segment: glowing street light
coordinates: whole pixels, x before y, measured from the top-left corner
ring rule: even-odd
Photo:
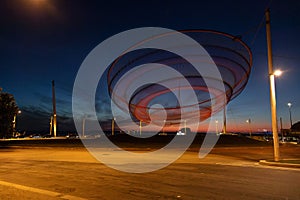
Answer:
[[[37,6],[46,5],[48,3],[47,0],[32,0],[28,1],[29,4],[33,6]]]
[[[289,109],[290,125],[290,128],[292,128],[292,118],[291,111],[292,103],[289,102],[287,105],[288,105]]]
[[[281,76],[283,72],[280,70],[275,70],[273,74],[278,77],[279,76]]]

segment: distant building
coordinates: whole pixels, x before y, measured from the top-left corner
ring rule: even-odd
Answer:
[[[298,122],[292,125],[291,130],[292,133],[299,133],[300,135],[300,121],[298,121]]]

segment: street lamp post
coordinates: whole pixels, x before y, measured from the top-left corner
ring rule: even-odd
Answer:
[[[142,121],[140,120],[139,124],[139,128],[140,136],[142,135]]]
[[[82,138],[86,137],[85,136],[85,127],[86,117],[84,114],[82,121]]]
[[[292,120],[291,109],[292,103],[288,102],[290,103],[287,104],[289,108],[289,112],[290,124],[290,128],[292,128]]]
[[[227,128],[227,124],[226,109],[226,102],[227,104],[226,99],[225,97],[225,105],[224,103],[225,106],[223,112],[223,132],[222,130],[223,134],[226,134]]]
[[[249,125],[249,133],[251,139],[252,136],[252,130],[251,123],[251,119],[250,118],[247,120],[246,121]]]
[[[56,108],[56,104],[55,89],[55,84],[53,79],[52,82],[52,96],[53,112],[53,117],[52,121],[53,131],[53,137],[56,137],[57,125],[57,121]]]
[[[187,132],[187,123],[186,122],[188,121],[184,120],[184,128],[185,134],[187,134],[186,130]]]
[[[52,136],[53,122],[53,117],[51,114],[50,121],[50,128],[49,135]]]
[[[284,142],[283,130],[282,121],[282,117],[280,117],[280,129],[281,137],[281,141]]]
[[[111,129],[112,133],[110,134],[114,135],[115,123],[115,118],[113,118],[112,121],[112,126],[111,128],[112,130]]]
[[[277,76],[281,74],[281,72],[279,71],[273,71],[272,49],[271,36],[270,17],[270,12],[268,8],[265,13],[266,17],[266,33],[267,37],[268,57],[268,69],[269,73],[270,89],[270,101],[271,109],[272,127],[273,139],[274,155],[274,159],[275,161],[279,161],[280,157],[279,150],[279,145],[278,136],[277,123],[276,104],[276,100],[275,81],[275,76]]]
[[[163,128],[163,134],[165,134],[165,128],[166,120],[163,120],[164,122],[162,130]]]
[[[13,120],[13,137],[17,136],[16,135],[16,123],[17,115],[20,114],[21,114],[21,110],[18,110],[17,113],[15,113]]]
[[[218,134],[218,120],[215,121],[216,129],[216,134]]]

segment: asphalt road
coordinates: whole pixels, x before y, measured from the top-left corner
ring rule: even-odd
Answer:
[[[300,169],[281,168],[262,166],[257,163],[257,159],[264,159],[272,156],[272,149],[268,147],[244,147],[216,148],[205,159],[199,159],[196,151],[188,151],[176,162],[161,170],[144,174],[133,174],[121,172],[107,167],[96,160],[83,148],[40,147],[36,148],[26,147],[0,148],[0,199],[300,199]],[[299,157],[299,146],[297,147],[282,147],[283,156]]]

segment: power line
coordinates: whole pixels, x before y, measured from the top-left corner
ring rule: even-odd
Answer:
[[[264,14],[263,16],[260,23],[258,24],[260,25],[258,25],[253,38],[251,44],[252,47],[254,45],[254,41],[255,42],[259,32],[260,32],[261,29],[264,24],[265,18]]]
[[[262,17],[262,18],[259,24],[258,25],[251,28],[247,31],[242,34],[242,36],[244,36],[248,34],[253,31],[254,32],[254,36],[251,42],[251,46],[253,46],[261,29],[264,24],[265,20],[265,15],[263,12]],[[266,11],[269,7],[270,9],[271,3],[272,5],[273,0],[270,0],[267,4],[265,8]],[[255,29],[254,31],[252,30]]]

